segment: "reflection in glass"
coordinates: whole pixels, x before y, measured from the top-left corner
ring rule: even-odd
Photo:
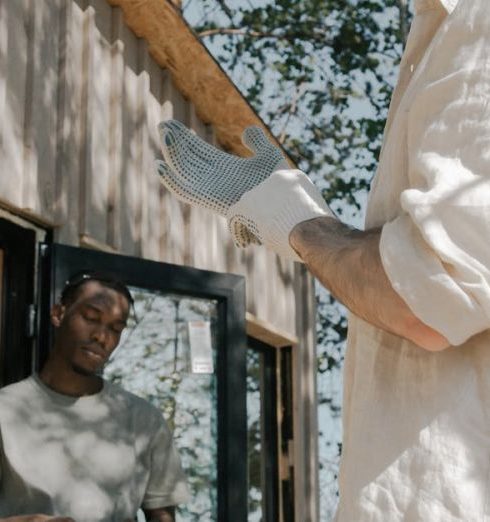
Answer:
[[[188,321],[208,321],[211,326],[211,334],[214,360],[216,356],[217,301],[173,295],[134,287],[129,287],[135,300],[134,311],[119,346],[104,371],[105,378],[148,400],[160,409],[174,433],[174,438],[189,480],[192,496],[190,503],[179,508],[176,517],[177,522],[217,521],[217,383],[215,374],[191,374],[191,348],[189,344]]]
[[[261,412],[262,366],[262,354],[249,348],[247,351],[247,416],[248,438],[248,470],[249,480],[248,503],[248,522],[262,522],[263,485],[264,477],[262,450],[262,416]]]

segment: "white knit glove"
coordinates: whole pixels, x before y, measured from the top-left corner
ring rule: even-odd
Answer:
[[[296,224],[316,217],[327,216],[335,217],[309,178],[302,171],[289,169],[287,163],[279,149],[270,143],[261,129],[257,127],[249,127],[244,131],[242,139],[245,145],[257,155],[251,158],[240,158],[223,152],[210,145],[192,133],[179,122],[173,120],[159,124],[159,128],[162,141],[162,150],[165,161],[157,161],[157,166],[162,182],[177,198],[190,204],[212,210],[226,217],[235,244],[241,248],[253,243],[264,244],[281,256],[298,261],[302,261],[289,244],[289,234]]]
[[[237,246],[246,246],[246,237],[242,237],[241,232],[244,227],[250,232],[262,243],[281,256],[296,261],[303,262],[289,244],[289,236],[293,228],[301,222],[322,216],[335,217],[334,213],[329,209],[320,193],[306,174],[299,170],[289,169],[275,171],[264,181],[243,195],[239,201],[228,209],[227,216],[230,231]]]

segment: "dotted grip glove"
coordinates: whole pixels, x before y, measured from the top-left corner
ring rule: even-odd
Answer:
[[[249,127],[243,132],[242,141],[256,156],[249,158],[242,158],[220,151],[195,135],[179,122],[172,120],[159,124],[164,161],[157,161],[157,168],[163,184],[179,199],[192,205],[209,209],[226,217],[235,244],[241,248],[253,243],[264,244],[280,255],[298,261],[302,261],[289,244],[289,233],[297,223],[320,216],[334,216],[313,184],[305,174],[297,170],[290,170],[280,150],[269,142],[262,130],[257,127]]]
[[[176,119],[159,123],[159,130],[164,161],[157,160],[156,165],[163,184],[181,201],[208,209],[225,216],[230,206],[237,202],[242,195],[260,183],[278,168],[288,168],[287,162],[279,149],[270,143],[262,130],[257,127],[249,127],[243,132],[242,139],[243,144],[256,155],[250,158],[241,158],[224,152],[209,144],[194,134]],[[261,244],[259,240],[244,227],[237,224],[236,228],[242,240],[241,246],[245,247],[251,243]]]

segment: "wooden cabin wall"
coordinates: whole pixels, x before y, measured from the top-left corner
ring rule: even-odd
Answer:
[[[179,203],[160,183],[154,169],[154,158],[161,157],[156,124],[163,119],[174,118],[181,120],[207,141],[217,145],[212,128],[200,120],[193,107],[174,87],[170,74],[155,63],[149,53],[146,41],[136,37],[125,24],[121,11],[102,0],[48,0],[41,2],[30,0],[0,0],[0,165],[0,204],[36,218],[55,230],[55,241],[73,245],[93,244],[124,254],[211,270],[241,274],[247,276],[247,306],[249,312],[283,330],[303,336],[295,326],[298,279],[293,263],[282,260],[262,248],[236,249],[230,240],[225,221],[207,212]]]

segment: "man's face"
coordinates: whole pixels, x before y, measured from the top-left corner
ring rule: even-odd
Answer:
[[[78,373],[86,375],[93,375],[103,366],[118,344],[129,313],[129,303],[125,296],[114,290],[106,287],[96,281],[88,281],[81,286],[74,301],[66,306],[57,305],[52,309],[51,318],[56,330],[55,347],[56,355],[62,357]]]

